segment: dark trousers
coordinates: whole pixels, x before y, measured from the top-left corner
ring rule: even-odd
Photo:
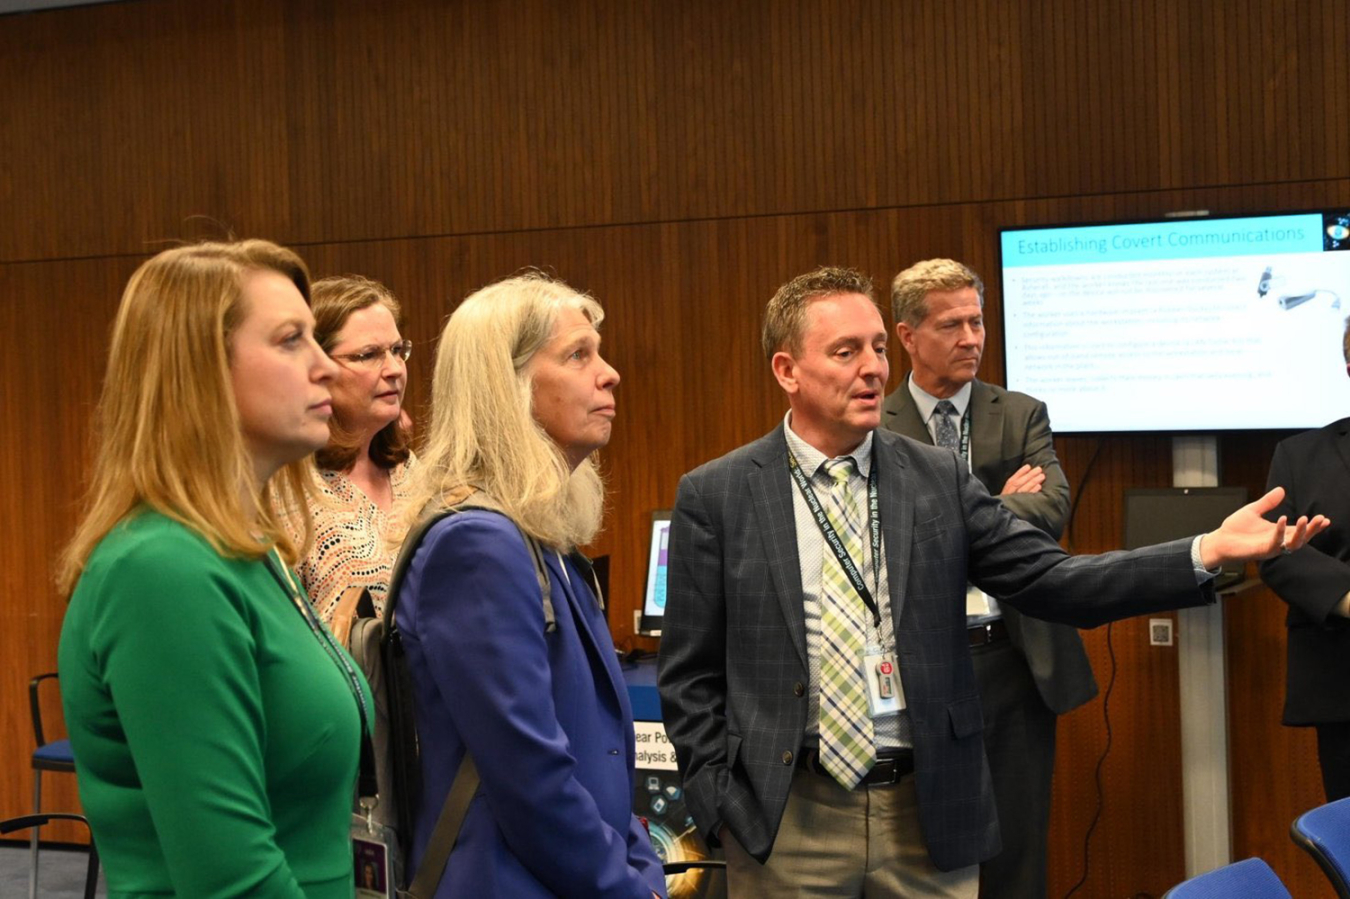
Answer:
[[[1003,846],[1001,853],[980,865],[980,899],[1043,899],[1047,892],[1047,856],[1057,717],[1043,702],[1021,652],[1005,640],[971,649],[985,720],[984,741],[990,766]]]
[[[1326,798],[1329,802],[1350,796],[1350,721],[1316,725],[1319,763],[1321,770]]]

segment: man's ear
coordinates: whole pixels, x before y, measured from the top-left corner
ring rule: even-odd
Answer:
[[[795,394],[797,390],[796,365],[795,359],[785,350],[780,350],[774,354],[771,360],[771,367],[774,375],[783,390],[789,394]]]
[[[914,339],[913,330],[907,323],[901,321],[896,323],[895,328],[895,332],[899,340],[902,347],[912,356],[912,344]]]

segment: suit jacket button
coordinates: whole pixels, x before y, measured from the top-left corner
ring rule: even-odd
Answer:
[[[784,751],[782,755],[782,760],[784,765],[792,765],[794,757],[792,751]]]
[[[794,695],[797,697],[802,697],[805,692],[805,687],[801,682],[797,682],[793,688]]]

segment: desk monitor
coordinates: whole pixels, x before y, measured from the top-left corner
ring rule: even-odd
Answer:
[[[1218,527],[1226,517],[1247,503],[1247,490],[1240,487],[1186,488],[1128,488],[1124,496],[1124,544],[1126,549],[1133,549],[1212,531]],[[1226,568],[1216,579],[1215,586],[1221,588],[1242,579],[1245,565],[1236,564]]]
[[[659,510],[652,513],[649,557],[643,606],[641,614],[639,632],[646,635],[659,636],[667,598],[668,546],[670,526],[670,510]]]

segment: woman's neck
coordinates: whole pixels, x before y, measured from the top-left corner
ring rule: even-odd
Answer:
[[[263,488],[281,467],[255,455],[252,459],[252,464],[254,479],[250,480],[246,477],[240,487],[241,510],[251,525],[257,522],[260,505],[260,499]]]
[[[370,459],[368,448],[359,454],[347,476],[375,505],[385,512],[390,512],[393,504],[393,493],[390,472]]]

